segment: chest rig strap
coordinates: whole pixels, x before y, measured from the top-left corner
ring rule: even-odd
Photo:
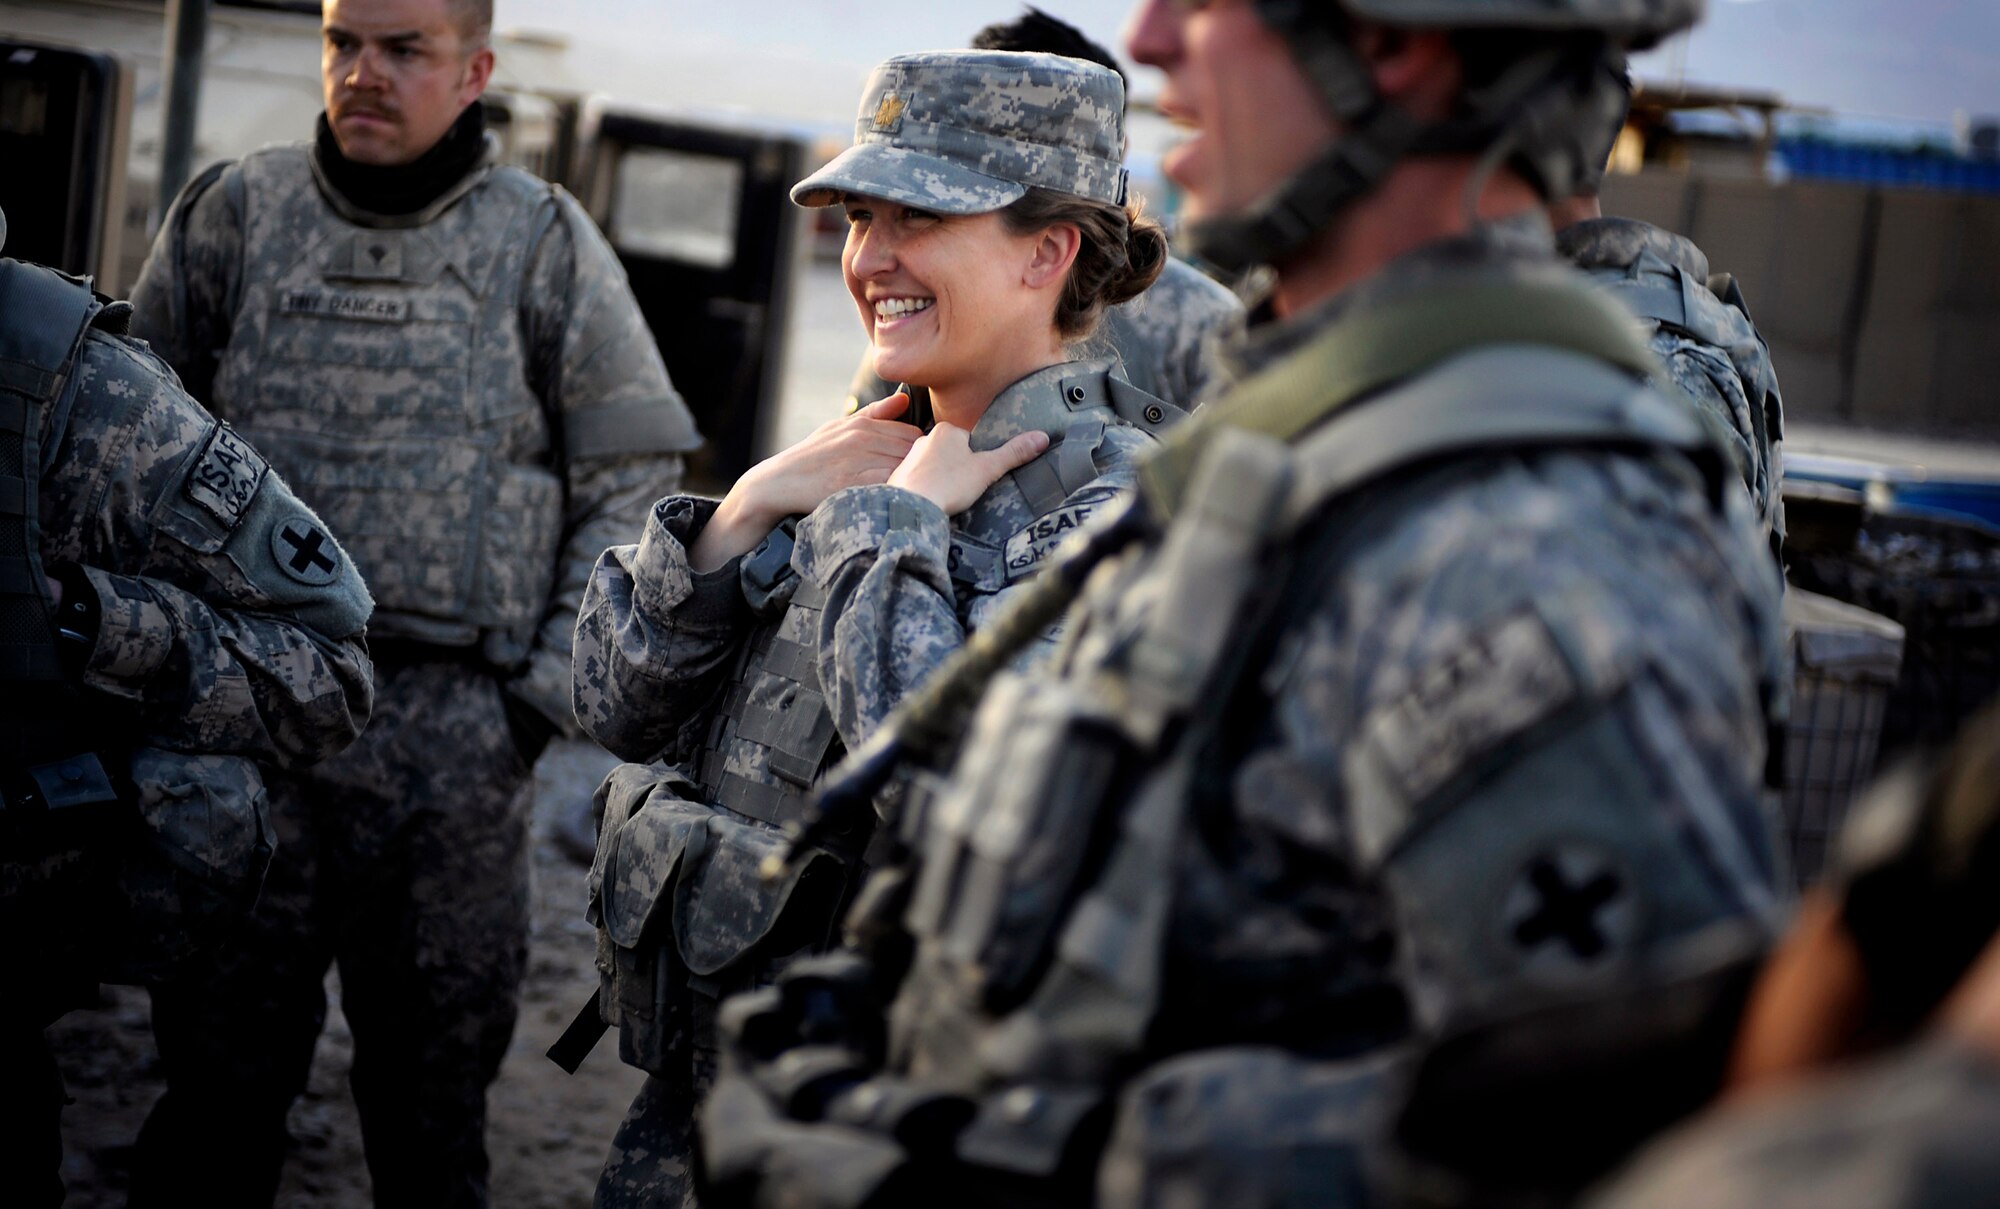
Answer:
[[[1282,518],[1293,478],[1284,444],[1266,435],[1224,429],[1198,473],[1179,520],[1168,532],[1159,561],[1152,604],[1123,675],[1107,676],[1097,684],[1149,772],[1119,822],[1112,852],[1093,888],[1082,898],[1058,934],[1054,964],[1028,1004],[1004,1018],[982,1055],[996,1069],[1027,1074],[1053,1066],[1072,1072],[1134,1052],[1151,1022],[1170,904],[1162,871],[1171,870],[1191,795],[1192,768],[1204,743],[1189,741],[1181,726],[1227,676],[1231,642],[1263,583],[1268,539]],[[975,1126],[965,1140],[972,1153],[982,1148],[982,1131]]]

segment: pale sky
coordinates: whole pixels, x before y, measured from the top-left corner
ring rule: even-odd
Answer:
[[[498,0],[500,26],[558,31],[571,36],[574,56],[587,57],[621,93],[639,86],[662,100],[749,106],[819,120],[830,97],[839,96],[837,120],[846,121],[866,68],[897,52],[962,44],[978,26],[1020,13],[1017,0],[595,0]],[[1776,92],[1792,103],[1848,114],[1949,122],[1957,111],[2000,116],[2000,0],[1710,0],[1708,19],[1692,36],[1640,60],[1640,78],[1660,81],[1683,73],[1689,82]],[[1047,0],[1044,6],[1117,50],[1129,0]],[[1153,86],[1144,69],[1135,74],[1135,91],[1144,96]]]

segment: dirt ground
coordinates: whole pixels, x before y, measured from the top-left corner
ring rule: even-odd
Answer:
[[[498,1209],[563,1209],[587,1205],[611,1135],[644,1076],[617,1060],[615,1037],[606,1037],[575,1076],[566,1075],[543,1055],[595,986],[592,931],[582,918],[584,870],[549,840],[550,829],[574,803],[587,797],[614,760],[587,745],[558,743],[545,754],[537,769],[532,936],[520,1020],[506,1063],[489,1096],[492,1204]],[[100,1009],[72,1013],[50,1031],[73,1103],[64,1114],[66,1209],[102,1209],[124,1205],[132,1141],[162,1086],[150,1029],[148,996],[136,987],[106,987]],[[340,1014],[338,978],[328,977],[330,1012],[306,1093],[294,1107],[288,1124],[295,1143],[277,1202],[286,1209],[362,1209],[371,1203],[357,1119],[347,1087],[353,1040]]]

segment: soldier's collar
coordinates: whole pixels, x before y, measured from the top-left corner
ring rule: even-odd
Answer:
[[[1101,391],[1088,391],[1084,398],[1067,399],[1062,392],[1067,381],[1105,376],[1117,362],[1115,356],[1085,360],[1060,362],[1022,377],[995,397],[973,429],[970,440],[973,450],[989,450],[1026,431],[1042,431],[1055,438],[1071,425],[1080,411],[1109,405]]]
[[[320,116],[308,158],[316,184],[336,213],[358,225],[380,228],[424,226],[470,191],[499,156],[498,139],[486,129],[483,106],[475,101],[437,144],[411,164],[386,167],[354,163],[341,153],[324,112]]]

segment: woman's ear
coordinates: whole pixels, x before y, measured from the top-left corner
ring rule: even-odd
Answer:
[[[1031,288],[1040,289],[1062,281],[1078,255],[1081,239],[1080,229],[1074,223],[1055,223],[1036,234],[1031,257],[1023,272],[1023,282]]]

